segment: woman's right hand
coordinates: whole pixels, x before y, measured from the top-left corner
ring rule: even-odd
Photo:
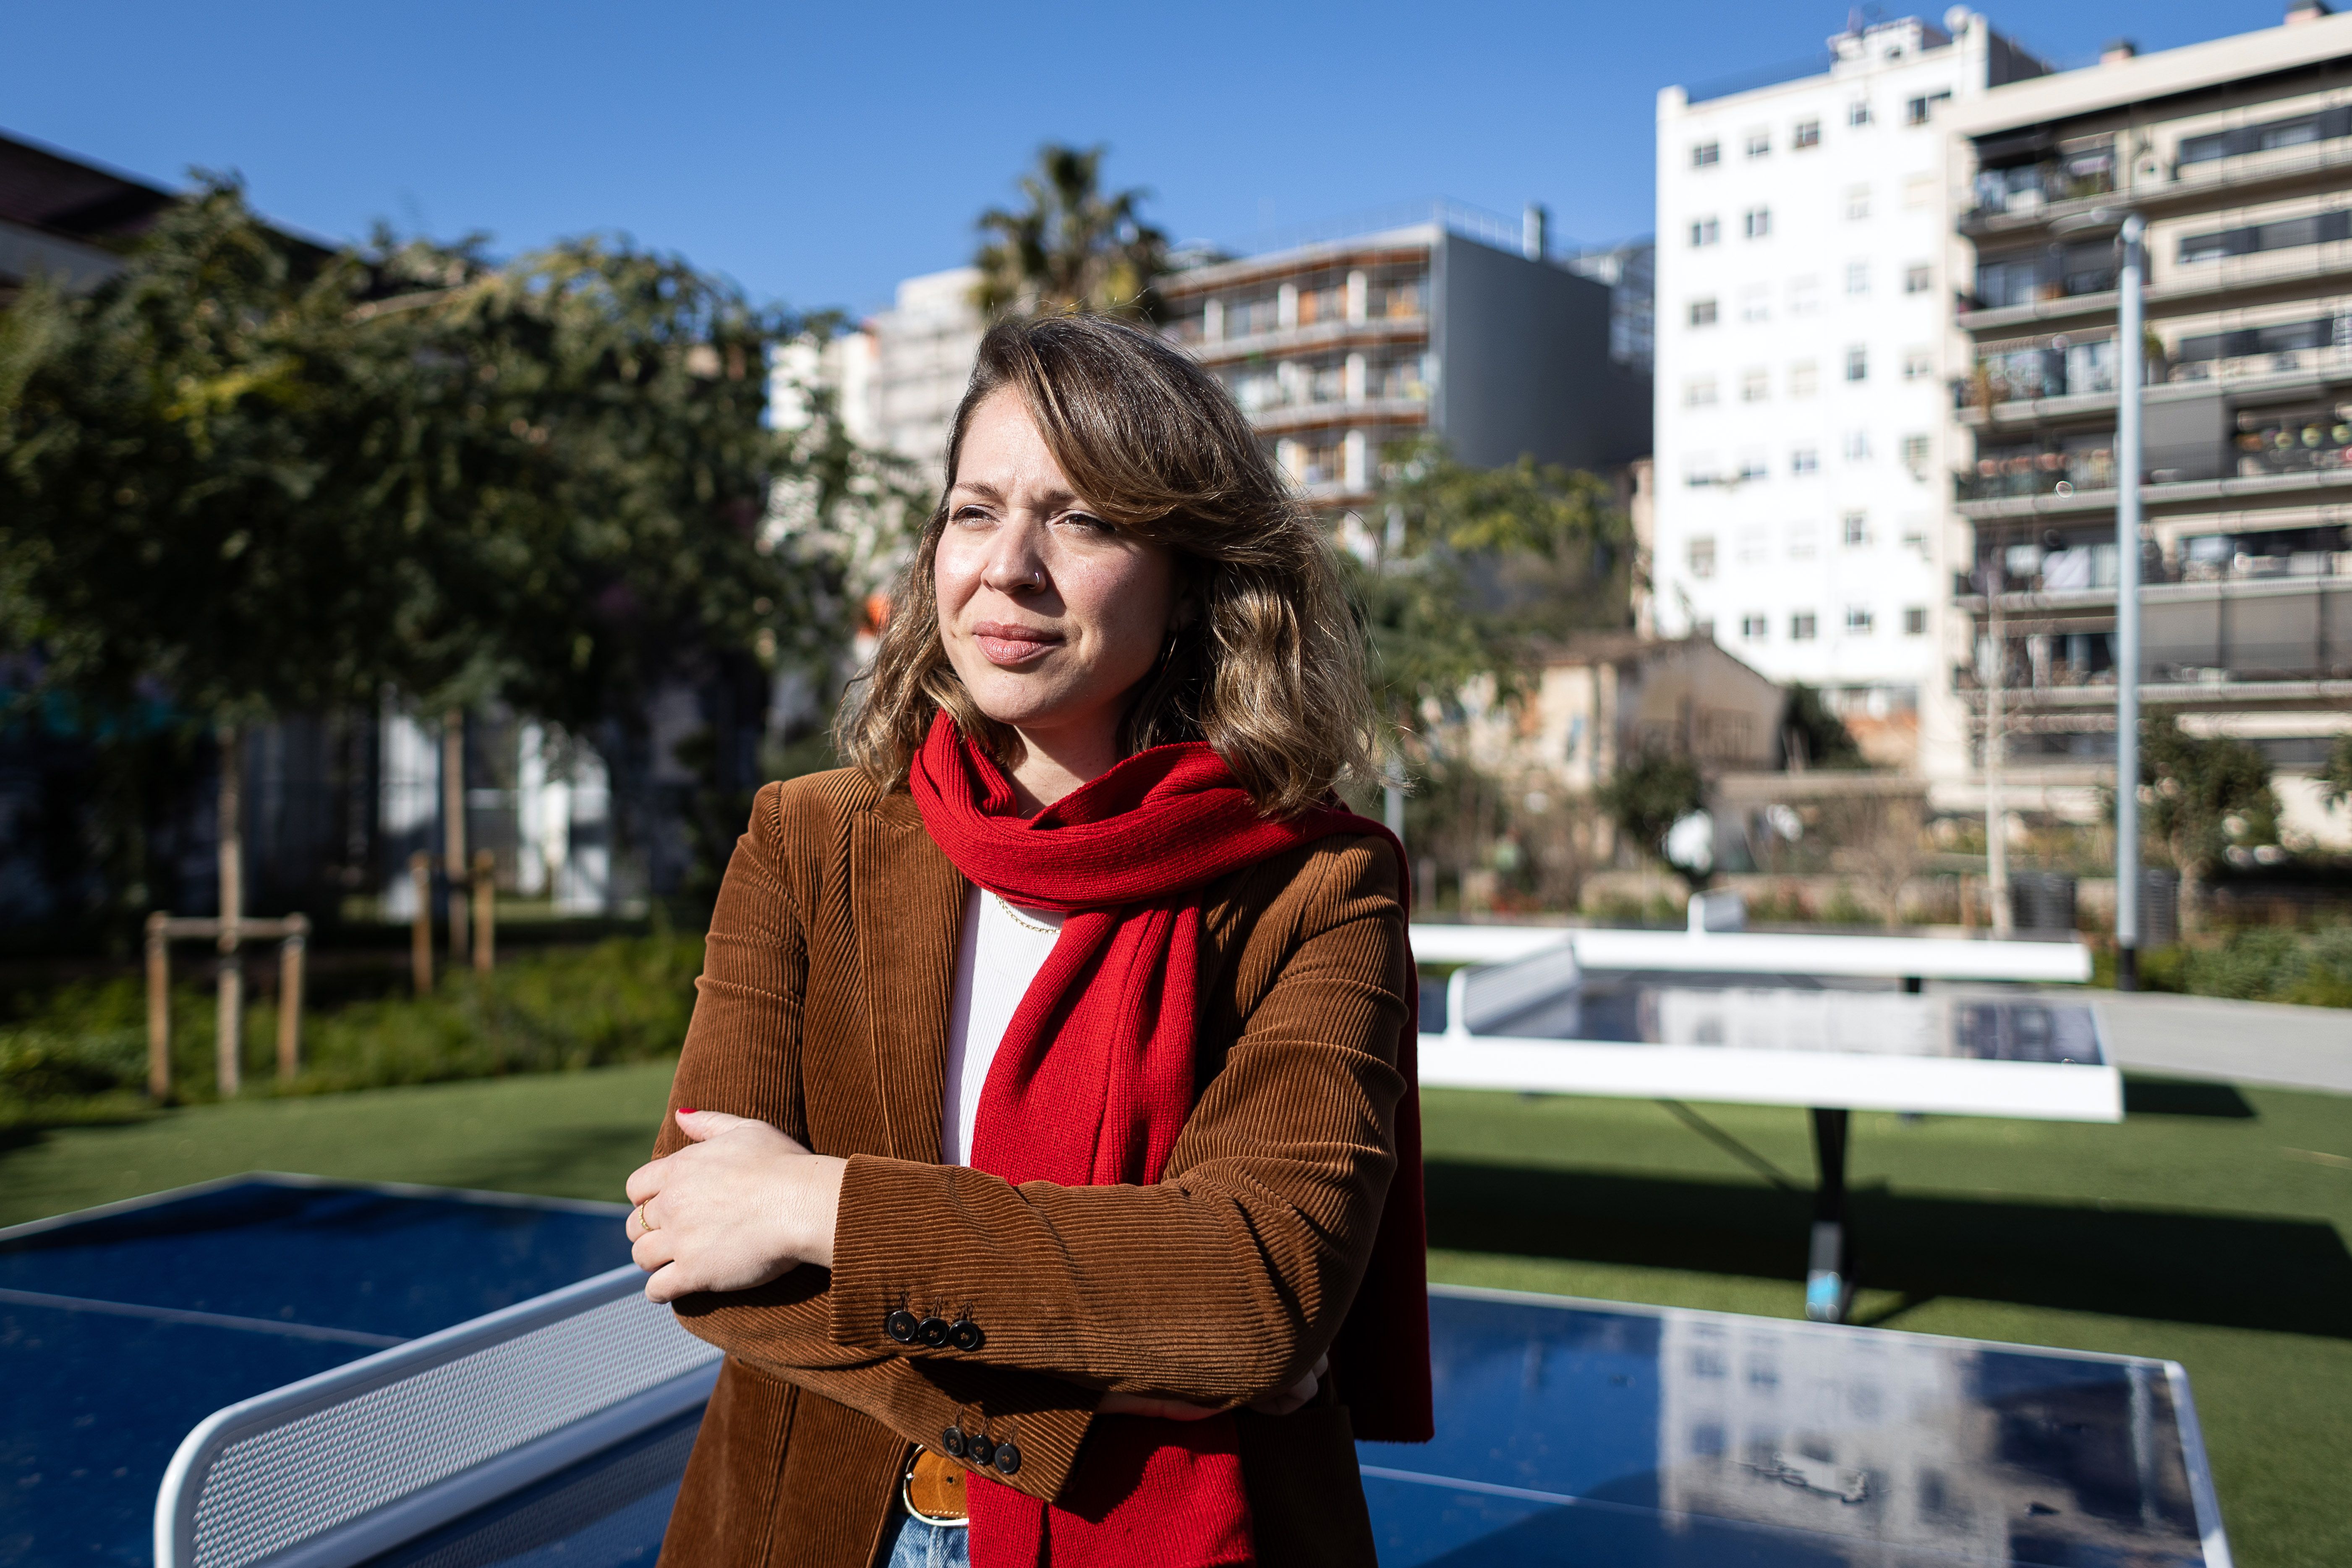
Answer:
[[[1197,1421],[1220,1413],[1219,1409],[1169,1398],[1135,1395],[1114,1392],[1107,1394],[1097,1410],[1097,1414],[1139,1415],[1181,1421]],[[1328,1354],[1297,1382],[1284,1390],[1250,1402],[1246,1408],[1268,1415],[1286,1415],[1307,1404],[1320,1389],[1320,1378],[1328,1369]]]

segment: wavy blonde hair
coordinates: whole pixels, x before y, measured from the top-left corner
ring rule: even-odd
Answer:
[[[1367,682],[1365,640],[1321,530],[1293,496],[1226,390],[1187,355],[1150,333],[1103,317],[1071,314],[1000,321],[982,339],[973,376],[956,413],[946,457],[950,489],[973,411],[1001,389],[1015,390],[1071,484],[1105,520],[1132,535],[1175,548],[1180,590],[1199,608],[1135,689],[1121,723],[1122,755],[1174,741],[1205,741],[1268,816],[1295,816],[1351,779],[1375,776],[1376,716]],[[1004,763],[1019,756],[1017,736],[982,712],[950,665],[940,635],[934,555],[949,514],[944,492],[896,590],[872,664],[858,677],[835,724],[843,756],[884,788],[901,787],[935,713],[942,710]]]

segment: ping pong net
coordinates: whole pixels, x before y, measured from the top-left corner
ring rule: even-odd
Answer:
[[[709,1396],[722,1353],[679,1329],[669,1309],[645,1300],[642,1273],[626,1266],[217,1411],[186,1436],[166,1472],[154,1515],[156,1568],[349,1568],[692,1408]]]

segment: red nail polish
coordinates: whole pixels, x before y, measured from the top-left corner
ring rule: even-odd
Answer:
[[[697,1114],[696,1108],[688,1106],[680,1106],[677,1114]]]

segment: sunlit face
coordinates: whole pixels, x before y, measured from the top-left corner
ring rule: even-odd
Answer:
[[[1177,594],[1174,550],[1123,532],[1097,516],[1070,485],[1017,393],[1005,388],[983,400],[968,423],[949,500],[949,519],[936,552],[935,581],[941,637],[951,665],[984,714],[1033,738],[1114,737],[1128,693],[1150,672],[1167,637]]]

